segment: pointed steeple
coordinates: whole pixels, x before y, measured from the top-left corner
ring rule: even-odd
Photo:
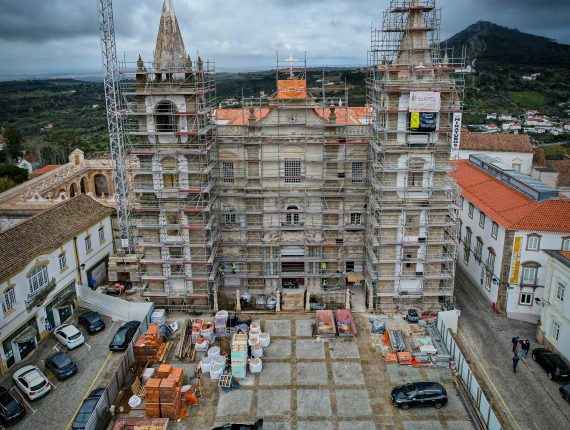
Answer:
[[[164,0],[158,35],[154,55],[154,67],[155,71],[161,70],[166,71],[173,68],[185,68],[187,56],[175,13],[172,0]]]

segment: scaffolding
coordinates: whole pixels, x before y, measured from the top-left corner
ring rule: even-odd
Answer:
[[[343,101],[327,96],[324,76],[322,88],[313,95],[307,91],[306,60],[277,59],[276,78],[277,90],[265,104],[250,99],[239,111],[237,125],[219,125],[220,176],[219,181],[221,228],[221,254],[224,288],[239,288],[243,290],[279,289],[293,286],[318,291],[344,286],[347,273],[362,273],[364,261],[364,218],[366,199],[366,185],[368,128],[365,123],[367,115],[362,107],[364,121],[359,125],[352,120],[346,92]]]
[[[130,140],[129,155],[133,161],[131,190],[136,246],[140,251],[139,264],[143,295],[159,305],[178,309],[206,310],[212,308],[214,295],[219,285],[220,276],[216,271],[218,255],[219,224],[217,216],[217,147],[216,140],[214,63],[199,58],[194,66],[188,56],[183,66],[153,68],[153,64],[146,64],[140,59],[134,64],[121,64],[122,82],[121,91],[127,101],[125,131]]]
[[[371,136],[368,161],[369,197],[367,211],[365,280],[368,291],[372,294],[374,308],[381,312],[393,313],[404,308],[415,307],[427,312],[440,310],[441,303],[452,300],[454,285],[455,261],[458,239],[458,196],[456,187],[449,177],[452,123],[455,115],[462,112],[464,52],[458,54],[442,49],[439,39],[440,13],[434,0],[392,0],[384,15],[381,28],[372,30],[369,57],[370,76],[367,81]]]

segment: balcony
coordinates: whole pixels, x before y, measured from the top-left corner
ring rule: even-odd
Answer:
[[[47,297],[48,294],[56,288],[56,281],[54,277],[44,285],[40,287],[34,292],[30,292],[25,300],[24,300],[26,308],[29,309],[35,306]]]

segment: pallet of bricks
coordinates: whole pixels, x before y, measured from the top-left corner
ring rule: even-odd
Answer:
[[[388,330],[384,333],[383,340],[385,351],[384,358],[387,363],[398,363],[402,365],[412,365],[412,357],[411,353],[407,351],[403,338],[403,333],[399,330]]]
[[[181,389],[183,382],[183,369],[179,368],[173,368],[171,365],[163,364],[158,369],[156,378],[151,378],[147,381],[146,388],[146,405],[145,407],[147,418],[164,418],[177,419],[180,410],[182,398]]]
[[[156,324],[150,324],[144,336],[139,336],[134,345],[134,353],[136,361],[152,361],[159,360],[166,348],[166,344],[163,342],[163,338],[159,331],[159,326]]]

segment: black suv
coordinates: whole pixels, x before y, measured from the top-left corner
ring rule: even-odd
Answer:
[[[259,419],[253,424],[228,424],[216,427],[212,430],[262,430],[263,428],[263,419]]]
[[[395,387],[391,393],[391,398],[394,405],[400,408],[405,409],[416,406],[433,406],[439,409],[440,408],[447,403],[448,399],[447,393],[445,389],[441,384],[433,382],[417,382]]]
[[[105,329],[105,324],[98,312],[91,311],[83,314],[78,318],[78,322],[88,333],[90,335],[101,332]]]
[[[9,425],[13,424],[19,420],[24,416],[26,411],[23,405],[11,395],[11,393],[3,387],[0,387],[0,423],[3,425]]]
[[[563,379],[568,378],[570,374],[570,370],[561,357],[545,348],[537,348],[532,351],[532,359],[538,363],[547,372],[548,378],[552,380],[557,379]]]
[[[76,374],[79,371],[77,366],[66,353],[62,352],[55,352],[47,357],[45,360],[45,367],[54,373],[58,380],[61,381],[65,380]]]
[[[116,333],[112,341],[110,342],[109,347],[110,350],[125,350],[137,332],[138,328],[141,323],[138,321],[129,321],[119,328]]]

